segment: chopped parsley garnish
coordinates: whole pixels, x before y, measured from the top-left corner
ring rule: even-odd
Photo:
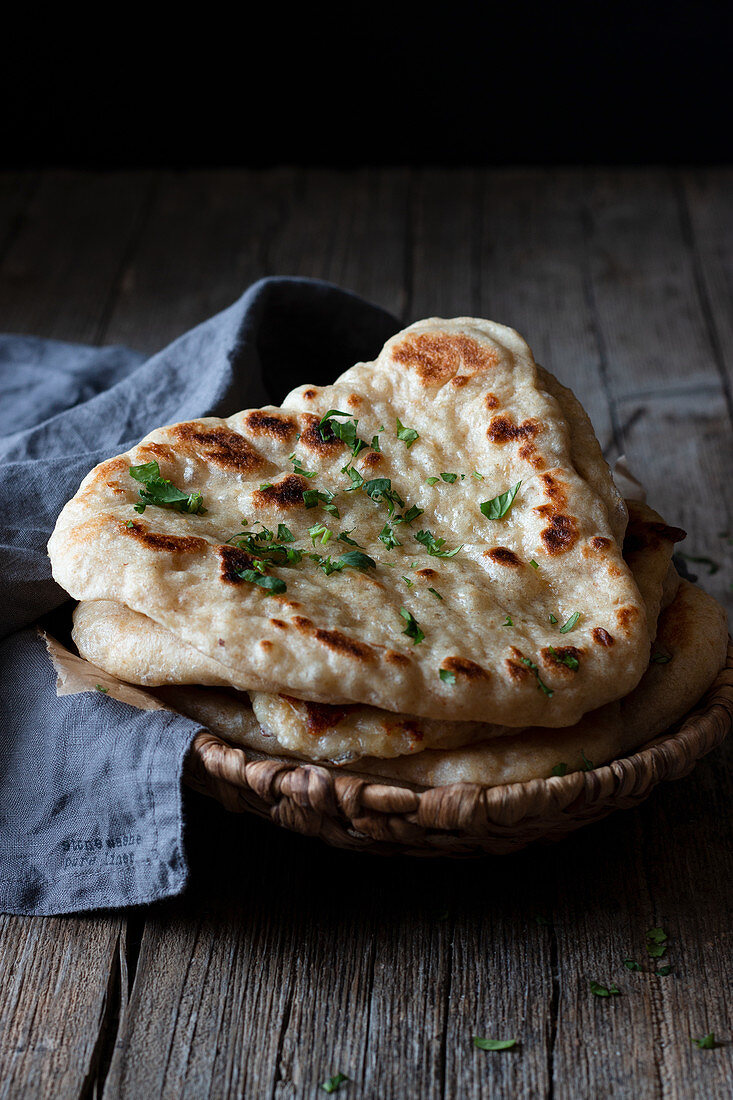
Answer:
[[[662,927],[656,927],[646,931],[646,951],[650,958],[661,958],[667,952],[667,944],[668,936]]]
[[[266,483],[261,483],[259,487],[260,491],[266,489],[270,488],[272,487],[272,483],[264,482]]]
[[[624,965],[627,969],[631,971],[638,972],[642,970],[641,964],[632,959],[628,958],[624,960]]]
[[[433,486],[438,482],[439,478],[436,476],[431,476],[426,479],[427,484]]]
[[[715,1038],[714,1033],[710,1033],[700,1039],[698,1039],[691,1037],[691,1042],[699,1049],[713,1049],[717,1047],[717,1045]]]
[[[295,453],[291,453],[289,459],[293,466],[295,472],[309,479],[316,477],[318,473],[315,471],[309,471],[304,468],[300,459],[296,457]]]
[[[530,566],[537,570],[539,566],[538,562],[534,559],[530,559],[530,563],[529,561]]]
[[[508,513],[520,487],[522,482],[520,480],[512,489],[488,501],[483,502],[480,506],[480,510],[484,516],[492,520],[497,520],[502,518]]]
[[[550,654],[555,661],[567,667],[573,671],[577,671],[579,667],[579,662],[577,658],[569,654],[560,654],[550,645],[548,648]]]
[[[387,522],[378,537],[389,550],[402,545],[402,544],[397,538],[394,531],[390,525]]]
[[[568,767],[567,763],[561,762],[553,767],[551,772],[552,776],[559,777],[564,777],[567,773]]]
[[[557,624],[558,620],[556,616],[553,613],[549,614],[549,619],[550,623],[554,625]]]
[[[514,625],[513,621],[510,615],[507,614],[505,621],[502,625],[506,627],[507,626],[513,627]]]
[[[312,508],[321,505],[324,511],[335,516],[336,518],[340,518],[340,514],[336,506],[332,504],[335,494],[329,490],[320,491],[314,489],[303,491],[303,502],[306,508]]]
[[[581,613],[575,611],[569,618],[560,628],[560,633],[563,634],[570,632],[574,627],[578,621]]]
[[[439,600],[443,601],[443,596],[433,588],[429,586],[428,590],[431,594]]]
[[[398,417],[397,419],[397,435],[398,439],[404,442],[408,450],[419,437],[419,433],[413,429],[404,427]]]
[[[299,564],[302,558],[303,552],[286,544],[290,541],[286,539],[284,543],[276,541],[271,531],[263,527],[263,531],[257,532],[244,531],[234,536],[228,541],[237,545],[240,549],[244,549],[254,556],[253,564],[261,573],[267,563],[275,564],[279,566],[293,566]]]
[[[317,554],[309,554],[308,556],[311,560],[315,561],[318,566],[324,572],[326,576],[330,576],[334,572],[339,572],[343,570],[344,566],[340,561],[333,561],[330,555],[325,558]]]
[[[542,680],[539,674],[539,669],[536,663],[532,662],[529,658],[521,657],[520,662],[533,671],[539,688],[548,698],[552,697],[554,693],[553,689],[549,688]]]
[[[348,552],[342,555],[339,560],[347,567],[355,568],[362,571],[372,568],[376,568],[376,562],[368,555],[357,550]]]
[[[584,770],[587,771],[594,770],[595,766],[592,761],[591,762],[582,749],[581,751],[581,755],[583,762]]]
[[[392,488],[391,478],[376,478],[365,482],[363,486],[364,491],[377,503],[386,502],[388,506],[388,513],[391,518],[394,513],[396,504],[403,508],[406,504],[397,491]]]
[[[444,558],[450,558],[454,556],[463,548],[463,544],[451,551],[446,551],[442,550],[446,540],[442,538],[436,538],[430,530],[421,531],[414,535],[415,540],[419,542],[425,546],[429,555]]]
[[[439,671],[439,676],[442,681],[451,685],[455,684],[456,680],[456,676],[454,671],[447,669],[441,668]]]
[[[285,524],[279,523],[276,537],[279,542],[287,543],[295,541],[295,537],[290,530]]]
[[[471,475],[474,478],[478,480],[484,480],[483,475],[478,472],[479,471],[474,470]]]
[[[378,434],[375,434],[372,438],[371,446],[374,451],[380,452],[381,450],[379,442]]]
[[[272,576],[260,573],[254,569],[245,569],[237,573],[243,580],[257,585],[267,590],[268,595],[279,594],[286,591],[287,585],[282,579]]]
[[[327,1093],[331,1094],[337,1091],[343,1083],[349,1081],[349,1078],[345,1075],[341,1073],[337,1073],[329,1078],[320,1085],[321,1089]]]
[[[591,993],[599,997],[606,998],[613,995],[619,995],[620,991],[615,984],[610,984],[609,986],[605,986],[595,981],[590,981],[590,987]]]
[[[457,479],[458,475],[457,473],[447,472],[443,472],[439,475],[443,481],[450,484],[454,483]]]
[[[418,517],[423,514],[424,510],[413,504],[400,518],[399,516],[397,522],[404,522],[408,524],[412,523]]]
[[[308,529],[308,534],[311,538],[314,547],[317,540],[323,545],[327,543],[333,535],[331,531],[324,523],[318,523]]]
[[[661,652],[657,652],[651,655],[651,662],[660,664],[664,664],[669,663],[672,659],[672,657]]]
[[[402,579],[406,584],[408,588],[410,588],[414,586],[414,582],[409,578],[406,576],[402,575]]]
[[[399,614],[405,619],[407,624],[406,628],[401,632],[413,640],[413,644],[416,645],[423,641],[425,636],[418,623],[410,611],[401,606]]]
[[[498,1051],[511,1049],[517,1045],[517,1039],[497,1040],[493,1040],[474,1036],[473,1041],[474,1046],[478,1049],[486,1051]]]
[[[95,690],[100,693],[107,694],[109,691],[109,689],[99,684],[95,684]]]
[[[327,443],[335,437],[346,444],[352,450],[352,459],[369,445],[357,436],[358,420],[352,414],[335,409],[330,409],[319,422],[319,429],[322,440]],[[348,418],[345,423],[340,423],[334,417],[344,417]]]
[[[364,478],[356,469],[348,465],[341,468],[341,472],[347,474],[353,484],[345,491],[351,492],[362,487],[364,484]]]
[[[353,529],[342,532],[337,536],[338,540],[350,545],[363,549],[363,547],[354,540],[349,537],[353,532]]]
[[[655,971],[656,976],[665,976],[669,975],[672,971],[672,966],[664,966]]]
[[[129,467],[129,475],[144,486],[139,491],[140,502],[134,505],[135,511],[142,515],[148,505],[175,510],[181,513],[196,514],[204,514],[206,510],[203,505],[203,498],[200,492],[187,494],[174,487],[170,480],[161,478],[158,462],[154,460],[147,463]]]
[[[695,556],[684,553],[680,551],[676,551],[675,556],[696,564],[701,564],[707,566],[709,575],[713,575],[720,570],[720,564],[706,556]]]

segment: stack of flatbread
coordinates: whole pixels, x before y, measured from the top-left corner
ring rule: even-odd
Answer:
[[[727,633],[723,610],[709,595],[678,576],[670,563],[674,544],[685,536],[644,504],[623,501],[585,413],[571,392],[535,363],[529,347],[515,331],[487,320],[421,320],[390,339],[375,362],[357,364],[327,388],[303,384],[276,407],[181,423],[154,431],[135,448],[94,468],[64,509],[48,546],[55,578],[77,600],[73,636],[81,657],[122,680],[154,689],[168,704],[241,747],[429,786],[464,780],[491,785],[550,776],[608,762],[668,728],[698,701],[724,664]]]

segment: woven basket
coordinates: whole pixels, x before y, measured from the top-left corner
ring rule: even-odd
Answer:
[[[690,772],[698,759],[722,743],[733,723],[733,644],[729,644],[726,665],[698,706],[672,730],[653,739],[636,753],[590,771],[496,787],[464,783],[424,789],[291,760],[269,757],[234,747],[209,731],[198,733],[187,760],[186,779],[188,785],[219,800],[228,810],[263,815],[285,828],[321,839],[334,846],[387,854],[460,856],[510,853],[536,841],[554,841],[583,826],[602,819],[615,810],[635,807],[647,798],[658,782],[680,778]]]

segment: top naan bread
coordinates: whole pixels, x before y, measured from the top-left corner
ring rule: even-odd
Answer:
[[[299,386],[281,407],[246,411],[225,419],[207,418],[156,430],[129,452],[98,465],[63,511],[48,546],[55,577],[75,599],[112,599],[158,622],[185,642],[227,667],[232,685],[330,703],[358,702],[424,716],[560,727],[634,688],[648,663],[649,638],[643,601],[620,552],[626,513],[586,417],[572,395],[535,364],[530,349],[516,332],[493,322],[461,318],[422,321],[391,338],[375,363],[357,364],[329,387]],[[231,543],[239,531],[288,525],[296,549],[314,553],[307,529],[324,522],[335,536],[314,552],[335,558],[353,549],[336,538],[344,530],[376,564],[327,574],[306,555],[294,568],[271,567],[267,572],[286,583],[288,591],[273,595],[239,575],[252,567],[252,554]],[[153,461],[180,490],[202,492],[206,513],[193,515],[149,505],[142,517],[134,512],[139,487],[128,467]],[[332,408],[358,419],[358,438],[379,443],[358,453],[319,421]],[[501,518],[488,519],[479,506],[511,491],[521,482],[511,506]],[[580,653],[578,670],[569,678],[552,654],[570,644]],[[366,485],[354,489],[347,464],[367,482],[388,477],[395,500]],[[433,555],[415,536],[423,530],[444,541],[440,553],[463,547],[451,558]],[[333,495],[338,518],[306,494]],[[378,537],[391,525],[400,545],[389,548]],[[411,522],[394,522],[416,508],[423,512]],[[420,434],[409,440],[397,423]]]

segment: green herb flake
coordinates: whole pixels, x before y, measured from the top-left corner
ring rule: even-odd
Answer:
[[[457,479],[458,475],[457,473],[447,472],[443,472],[439,475],[443,481],[450,484],[454,483]]]
[[[507,614],[505,621],[502,625],[506,627],[513,627],[514,625],[513,621],[510,615]]]
[[[620,995],[620,991],[615,984],[610,984],[609,986],[605,986],[595,981],[590,981],[590,992],[596,996],[606,998],[613,995]]]
[[[380,452],[381,450],[379,442],[378,434],[375,434],[372,438],[371,446],[374,451]]]
[[[140,502],[134,505],[135,512],[143,514],[147,506],[154,506],[191,514],[204,514],[206,510],[203,505],[203,498],[200,492],[186,494],[175,487],[169,480],[161,478],[158,462],[154,460],[148,463],[128,467],[130,476],[144,486],[139,489]]]
[[[450,558],[454,556],[463,548],[463,544],[451,551],[446,551],[442,550],[446,540],[442,538],[436,538],[430,530],[421,531],[414,535],[415,540],[419,542],[426,547],[428,554],[442,558]]]
[[[418,517],[423,514],[424,510],[413,504],[400,518],[400,521],[409,524],[413,522]]]
[[[128,520],[125,525],[128,529],[130,529],[134,527],[134,521],[132,520]]]
[[[517,1039],[495,1040],[478,1037],[473,1037],[473,1045],[478,1049],[486,1051],[500,1051],[512,1049],[517,1045]]]
[[[108,688],[98,684],[95,685],[95,690],[100,693],[104,694],[108,694],[109,690]]]
[[[315,547],[316,541],[320,541],[321,544],[326,544],[332,536],[331,530],[324,523],[317,523],[308,529],[308,534],[311,538],[313,544]]]
[[[364,548],[349,536],[353,533],[353,529],[350,530],[341,532],[337,537],[338,540],[361,549]]]
[[[537,681],[538,687],[548,698],[552,698],[554,691],[543,682],[539,674],[539,669],[536,663],[532,662],[529,658],[521,657],[520,661],[533,672]]]
[[[376,567],[376,563],[374,559],[358,550],[354,550],[341,555],[340,560],[344,566],[356,569],[362,571]]]
[[[406,444],[407,450],[419,437],[419,433],[413,429],[404,427],[398,417],[397,420],[397,437]]]
[[[521,485],[521,480],[512,489],[508,491],[480,504],[480,510],[485,517],[491,520],[497,520],[502,518],[508,513]]]
[[[337,507],[332,503],[335,494],[329,490],[320,491],[314,489],[312,490],[304,490],[303,495],[303,502],[306,508],[310,509],[320,504],[324,511],[335,516],[336,518],[340,518],[340,514]]]
[[[578,659],[570,654],[559,653],[552,646],[548,646],[548,650],[551,656],[556,662],[565,666],[573,671],[577,671],[579,667],[579,663]]]
[[[398,540],[392,527],[387,522],[378,537],[381,542],[390,550],[403,544]]]
[[[560,634],[566,634],[572,630],[580,618],[580,613],[576,611],[569,618],[560,628]]]
[[[638,972],[642,970],[641,964],[632,959],[628,958],[624,960],[624,965],[627,969],[631,971]]]
[[[405,620],[407,624],[406,629],[401,632],[413,640],[413,645],[417,645],[424,640],[425,636],[417,621],[408,609],[401,607],[399,613]]]
[[[337,1091],[341,1085],[349,1081],[349,1078],[345,1075],[341,1073],[338,1073],[330,1077],[320,1085],[320,1088],[327,1093],[331,1094]]]
[[[539,566],[538,562],[534,559],[530,559],[530,563],[529,561],[530,566],[537,570]]]
[[[558,777],[562,777],[566,775],[568,770],[568,766],[567,763],[561,762],[553,767],[551,772],[552,776]]]
[[[434,486],[438,481],[440,479],[436,476],[431,476],[426,479],[427,485],[428,483],[430,486]]]
[[[551,624],[555,625],[559,622],[558,621],[557,617],[553,614],[549,614],[549,620]]]
[[[479,471],[474,470],[471,475],[471,476],[477,480],[484,480],[483,475],[478,472]]]
[[[666,953],[668,936],[662,927],[656,927],[646,931],[646,950],[649,957],[654,958],[662,958]]]
[[[655,974],[658,976],[665,976],[669,975],[672,971],[672,967],[668,965],[655,970]]]
[[[439,676],[442,681],[453,686],[456,682],[456,676],[454,671],[447,669],[441,668],[439,671]]]
[[[272,487],[272,483],[265,482],[260,484],[259,489],[261,491]]]
[[[391,518],[394,514],[396,504],[403,508],[405,504],[397,491],[393,489],[391,479],[389,478],[375,478],[363,483],[363,490],[377,503],[386,502],[388,506],[388,514]]]
[[[583,763],[583,770],[588,771],[594,770],[595,766],[592,761],[591,762],[582,749],[581,751],[581,755]]]
[[[286,584],[282,579],[261,573],[253,569],[245,569],[236,574],[246,581],[257,585],[267,590],[266,594],[269,595],[279,594],[285,592],[287,588]]]
[[[443,596],[433,588],[429,586],[428,590],[433,596],[439,600],[443,601]]]
[[[295,542],[295,537],[290,530],[285,524],[279,523],[276,537],[279,542],[286,543]]]
[[[290,453],[289,460],[293,465],[294,471],[307,478],[311,479],[317,476],[317,471],[309,471],[304,468],[300,459],[296,457],[295,453]]]
[[[715,1039],[714,1033],[710,1033],[700,1039],[698,1039],[691,1037],[691,1042],[699,1049],[715,1049],[718,1045]]]
[[[403,575],[401,579],[405,582],[408,588],[412,588],[414,586],[414,582],[409,578]]]

